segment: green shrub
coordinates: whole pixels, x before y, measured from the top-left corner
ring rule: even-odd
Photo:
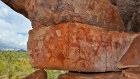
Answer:
[[[26,76],[27,76],[36,70],[38,70],[33,68],[32,68],[29,62],[28,53],[24,52],[26,53],[15,52],[14,50],[14,52],[6,51],[1,51],[0,54],[0,79],[8,79],[6,78],[13,79],[21,79],[25,77]],[[46,70],[48,77],[48,79],[57,79],[58,75],[61,74],[67,73],[67,71],[50,70],[49,70]]]

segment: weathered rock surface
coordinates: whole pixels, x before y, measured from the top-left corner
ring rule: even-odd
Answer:
[[[28,12],[26,11],[25,4],[25,0],[2,0],[5,4],[6,2],[6,4],[17,12],[21,13],[22,14],[26,17],[28,18]]]
[[[127,78],[123,78],[121,72],[112,72],[108,73],[100,73],[90,74],[86,74],[74,73],[70,73],[59,75],[58,79],[125,79]]]
[[[47,74],[43,69],[39,69],[41,70],[38,70],[34,72],[28,76],[22,79],[47,79]]]
[[[120,33],[116,31],[110,31],[108,32],[101,28],[84,24],[76,23],[65,23],[53,26],[45,27],[42,26],[37,23],[34,24],[39,27],[32,29],[29,33],[28,50],[31,62],[32,67],[38,68],[57,69],[74,71],[93,72],[115,71],[116,71],[120,70],[117,67],[117,63],[125,53],[129,47],[134,38],[138,35],[136,34],[126,33],[124,32]]]
[[[138,18],[139,18],[140,8],[140,0],[117,0],[116,2],[116,6],[122,18],[127,31],[129,31],[140,32],[140,30],[137,29],[140,29],[140,24],[138,27],[137,24],[134,23],[136,23]]]
[[[132,31],[136,32],[140,32],[140,11],[137,15],[137,16],[133,22],[132,25]]]
[[[140,79],[140,68],[129,68],[131,69],[123,70],[122,72],[125,77],[125,78],[132,79]]]
[[[43,25],[46,26],[50,25],[54,25],[66,22],[76,22],[93,25],[104,28],[104,29],[109,30],[125,31],[125,28],[122,20],[118,12],[116,7],[111,4],[109,0],[26,0],[26,8],[28,12],[29,16],[29,18],[33,23],[33,21],[38,22]]]
[[[134,39],[134,40],[125,54],[121,59],[118,64],[118,67],[121,68],[135,67],[140,67],[140,36],[139,36]]]

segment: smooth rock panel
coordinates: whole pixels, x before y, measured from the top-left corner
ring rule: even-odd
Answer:
[[[38,22],[43,25],[46,26],[52,25],[56,25],[61,23],[70,22],[75,22],[87,24],[93,25],[99,27],[101,27],[107,30],[111,30],[124,31],[125,29],[122,19],[119,14],[116,7],[112,5],[110,1],[108,0],[26,0],[26,8],[28,12],[29,16],[29,19],[33,22]]]
[[[65,23],[57,25],[46,27],[44,27],[38,23],[37,22],[38,27],[33,29],[29,32],[28,49],[29,54],[32,67],[37,68],[57,69],[60,70],[80,71],[87,72],[96,72],[115,71],[120,71],[117,67],[117,63],[125,53],[129,47],[134,38],[138,35],[136,34],[121,32],[122,33],[115,31],[107,31],[101,28],[94,26],[84,24],[76,23]]]

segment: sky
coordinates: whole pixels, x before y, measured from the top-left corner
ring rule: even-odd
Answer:
[[[11,50],[12,49],[23,49],[27,50],[27,45],[28,35],[28,31],[32,29],[31,24],[31,22],[26,18],[22,15],[16,12],[6,5],[0,0],[0,49],[7,50],[7,49]]]

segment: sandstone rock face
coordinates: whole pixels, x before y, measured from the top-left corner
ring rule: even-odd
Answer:
[[[38,70],[28,76],[22,79],[47,79],[47,73],[42,69],[40,70]]]
[[[26,11],[25,4],[25,0],[1,0],[13,9],[18,12],[22,14],[26,17],[28,18],[28,12]]]
[[[135,67],[140,67],[140,36],[139,36],[134,39],[134,40],[125,54],[121,59],[118,64],[118,67],[121,68]]]
[[[117,63],[125,53],[128,48],[133,40],[137,35],[138,34],[124,33],[125,32],[120,33],[116,31],[110,31],[108,32],[101,28],[84,24],[76,23],[66,23],[53,26],[45,27],[42,26],[37,23],[36,26],[38,25],[38,27],[33,29],[29,33],[28,50],[31,62],[32,67],[39,68],[55,69],[66,70],[74,71],[93,72],[99,72],[112,71],[116,71],[120,70],[117,67]]]
[[[70,73],[59,75],[58,79],[125,79],[127,78],[123,78],[121,74],[121,72],[115,72],[117,73],[111,72],[113,73],[105,73],[95,74],[97,73],[93,74],[86,74],[74,73]]]
[[[26,0],[26,8],[28,12],[29,15],[29,19],[33,22],[38,22],[42,25],[45,26],[58,24],[66,22],[75,22],[87,24],[93,25],[104,28],[104,29],[109,30],[125,31],[125,28],[122,20],[118,12],[116,7],[111,4],[109,0]]]

